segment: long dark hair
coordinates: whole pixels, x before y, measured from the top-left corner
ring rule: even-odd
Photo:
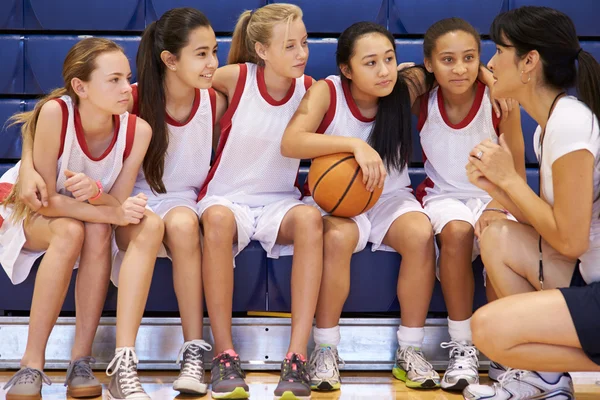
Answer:
[[[566,14],[548,7],[524,6],[498,15],[493,22],[490,31],[490,35],[493,41],[501,46],[514,47],[517,58],[523,58],[529,51],[536,50],[540,55],[545,83],[557,89],[566,89],[576,86],[579,99],[589,107],[596,117],[600,119],[600,66],[591,54],[581,49],[574,24]],[[580,68],[575,68],[577,60]]]
[[[368,142],[380,155],[388,171],[395,170],[401,171],[409,162],[412,146],[411,119],[411,106],[410,95],[407,81],[402,74],[398,74],[398,79],[391,93],[387,96],[380,98],[374,125],[369,137]],[[342,80],[348,80],[341,71],[342,64],[350,68],[350,60],[353,56],[356,42],[365,35],[374,33],[381,34],[389,40],[395,52],[396,48],[393,36],[385,27],[371,22],[359,22],[352,25],[343,32],[337,41],[336,60]]]
[[[164,84],[165,71],[166,67],[160,56],[163,51],[168,51],[177,57],[181,49],[187,45],[190,32],[199,27],[209,27],[210,23],[204,14],[194,8],[176,8],[168,11],[157,21],[151,23],[144,32],[139,47],[136,60],[138,70],[139,116],[150,124],[153,132],[150,144],[143,162],[143,169],[146,180],[153,191],[160,193],[166,193],[165,185],[162,180],[164,169],[165,158],[169,142],[168,130],[165,117],[166,109],[166,100]]]

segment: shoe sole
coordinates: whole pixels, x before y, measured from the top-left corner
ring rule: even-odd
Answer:
[[[217,393],[213,391],[211,391],[211,395],[213,399],[246,399],[250,397],[250,393],[245,390],[245,389],[241,387],[236,387],[233,392],[221,393]]]
[[[208,385],[196,382],[192,382],[188,381],[184,382],[179,382],[175,381],[173,385],[173,389],[183,394],[199,395],[203,395],[207,394]]]
[[[7,394],[6,399],[7,400],[40,400],[42,399],[41,392],[40,394],[30,395],[23,395]]]
[[[440,384],[431,379],[427,379],[427,380],[423,382],[419,382],[413,381],[407,378],[407,372],[399,368],[393,368],[392,372],[394,377],[399,380],[404,382],[408,388],[415,389],[436,389],[440,387]]]
[[[326,381],[323,381],[317,384],[312,384],[311,382],[311,389],[313,390],[326,391],[332,391],[339,390],[341,387],[341,383],[332,384]]]
[[[460,378],[455,384],[450,386],[444,387],[443,382],[441,386],[443,390],[452,391],[463,391],[466,387],[470,385],[470,383],[465,379]],[[473,383],[477,385],[478,382]]]
[[[274,400],[309,400],[311,399],[311,395],[305,396],[297,396],[290,391],[286,391],[280,396],[274,396]]]
[[[79,398],[98,397],[102,395],[102,388],[101,384],[96,386],[84,387],[77,388],[69,387],[68,386],[67,391],[68,396],[75,398]]]

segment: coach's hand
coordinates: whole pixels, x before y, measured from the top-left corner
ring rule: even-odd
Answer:
[[[18,187],[20,188],[18,195],[20,201],[33,211],[38,211],[42,206],[47,207],[48,205],[48,194],[45,182],[35,169],[22,166],[19,172],[19,183]]]
[[[491,211],[481,213],[480,217],[477,221],[475,225],[475,231],[474,229],[475,236],[479,239],[485,228],[495,221],[500,220],[507,219],[508,217],[507,215],[501,212],[497,211]]]
[[[469,160],[477,169],[481,171],[488,180],[502,189],[504,189],[506,183],[519,176],[515,169],[512,155],[509,148],[504,139],[504,135],[500,135],[498,140],[499,144],[495,144],[491,140],[487,139],[473,148],[469,155]]]
[[[361,168],[363,175],[363,183],[371,193],[376,187],[382,188],[387,174],[382,160],[378,152],[365,142],[360,139],[356,141],[356,145],[353,152],[357,162]]]

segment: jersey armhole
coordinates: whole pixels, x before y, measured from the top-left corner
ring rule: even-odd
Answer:
[[[324,79],[329,88],[330,98],[330,102],[329,107],[321,123],[317,129],[316,133],[324,134],[327,129],[332,122],[334,118],[337,104],[337,96],[335,86],[333,82],[328,79]]]
[[[133,145],[135,136],[135,132],[137,120],[137,116],[133,114],[129,114],[128,117],[126,136],[126,142],[125,149],[123,155],[123,162],[127,159],[131,152]]]
[[[61,108],[62,112],[62,124],[61,129],[60,144],[58,158],[59,160],[62,155],[64,149],[64,145],[66,136],[68,121],[68,108],[66,103],[62,99],[58,98],[54,100],[56,100],[59,104]]]
[[[312,85],[313,83],[313,78],[307,75],[304,75],[304,83],[305,89],[307,92]]]
[[[209,94],[211,108],[212,116],[212,125],[214,126],[216,122],[216,94],[214,89],[213,88],[209,88],[208,90]]]
[[[498,137],[500,136],[500,127],[501,117],[498,117],[496,113],[493,109],[493,106],[492,108],[492,119],[494,131],[495,131]],[[513,112],[520,112],[520,110],[513,110]]]
[[[427,119],[428,113],[428,107],[429,93],[427,93],[420,96],[419,101],[420,102],[419,107],[419,113],[418,120],[417,129],[420,133]]]
[[[247,65],[242,63],[243,64],[238,64],[240,69],[239,75],[235,90],[233,96],[233,98],[229,99],[229,105],[223,116],[221,120],[221,130],[227,129],[231,123],[231,121],[241,99],[245,85],[247,77],[248,70]]]
[[[139,100],[138,85],[134,84],[135,85],[131,85],[132,89],[132,94],[133,102],[131,114],[139,115]]]

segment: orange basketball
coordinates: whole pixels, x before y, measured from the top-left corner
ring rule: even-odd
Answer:
[[[315,158],[312,162],[308,175],[308,185],[314,200],[321,208],[332,215],[342,217],[353,217],[368,211],[378,200],[382,192],[383,188],[375,188],[373,192],[369,192],[363,183],[363,173],[352,153],[339,153]]]

